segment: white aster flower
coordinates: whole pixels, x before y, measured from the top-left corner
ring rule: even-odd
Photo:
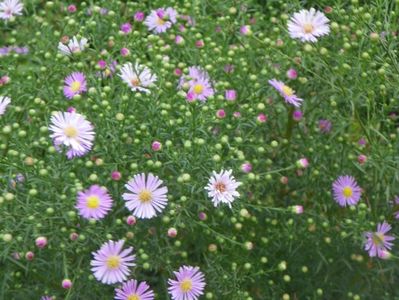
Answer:
[[[23,5],[19,0],[4,0],[4,1],[0,3],[0,19],[8,20],[14,16],[15,15],[22,15]]]
[[[0,116],[4,114],[8,105],[11,103],[11,99],[8,97],[4,96],[0,96]]]
[[[59,52],[65,55],[71,55],[75,53],[79,53],[85,50],[85,49],[88,45],[88,40],[85,38],[84,37],[80,39],[80,42],[75,36],[69,41],[68,45],[64,45],[64,44],[60,42],[58,46],[58,50],[61,51]]]
[[[299,39],[303,42],[317,42],[317,38],[326,35],[330,32],[329,24],[329,19],[321,12],[312,8],[309,10],[301,10],[292,16],[288,23],[288,30],[291,38]]]
[[[226,171],[221,169],[221,173],[217,173],[213,170],[213,175],[210,177],[208,185],[204,188],[208,191],[208,195],[211,199],[215,207],[222,203],[226,203],[231,209],[231,204],[236,198],[241,195],[236,191],[237,187],[241,185],[241,182],[237,182],[232,174],[232,170]]]
[[[122,66],[121,71],[119,75],[128,85],[132,91],[141,91],[146,93],[150,93],[150,90],[147,88],[151,85],[157,80],[157,76],[151,73],[151,70],[145,66],[137,63],[133,66],[132,63],[127,63]]]

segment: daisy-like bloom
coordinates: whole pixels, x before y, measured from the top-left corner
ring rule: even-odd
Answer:
[[[96,252],[92,253],[94,259],[91,261],[92,271],[97,280],[105,284],[112,284],[125,281],[130,274],[130,270],[129,267],[135,266],[134,259],[135,261],[135,255],[132,255],[133,249],[132,247],[122,250],[124,244],[124,240],[114,241],[110,240],[102,245],[100,249]]]
[[[82,93],[87,91],[87,86],[86,79],[84,74],[79,72],[73,72],[73,73],[66,77],[64,81],[65,85],[64,86],[64,94],[68,99],[72,99],[75,95],[83,94]]]
[[[168,290],[173,300],[197,300],[200,296],[204,294],[204,288],[206,284],[205,282],[203,273],[199,269],[198,267],[186,266],[181,266],[178,271],[174,272],[176,280],[170,279],[168,281],[169,286]]]
[[[361,193],[362,193],[361,189],[358,185],[354,177],[345,175],[347,176],[341,176],[335,181],[332,186],[334,198],[335,200],[340,206],[344,207],[347,205],[356,205],[359,201],[361,197]]]
[[[329,19],[321,12],[312,8],[309,10],[301,10],[292,16],[288,23],[288,30],[291,38],[299,39],[303,42],[317,42],[317,38],[326,35],[330,32],[329,23]]]
[[[101,187],[97,185],[92,185],[90,188],[82,192],[78,192],[76,208],[79,210],[79,214],[83,217],[87,219],[96,219],[96,220],[104,218],[110,210],[112,206],[112,199],[105,188]]]
[[[164,8],[160,8],[156,10],[153,10],[146,18],[144,22],[144,23],[148,28],[150,31],[154,31],[156,33],[161,33],[165,32],[175,24],[177,20],[177,12],[174,8],[169,7],[165,9]]]
[[[0,3],[0,19],[8,20],[14,16],[15,15],[22,15],[23,5],[19,0],[4,0],[4,1]]]
[[[149,285],[145,282],[139,282],[136,280],[130,280],[122,284],[124,285],[120,288],[115,290],[116,294],[115,299],[118,300],[153,300],[154,298],[154,292],[151,290]]]
[[[189,87],[187,94],[188,101],[193,101],[197,99],[203,102],[207,100],[207,98],[214,95],[214,89],[213,89],[210,81],[209,74],[204,70],[199,67],[194,66],[188,68],[189,72],[188,77],[184,78],[184,77],[181,78],[179,84],[179,88],[183,88],[187,83]]]
[[[285,99],[286,103],[290,104],[296,107],[300,107],[301,103],[304,100],[296,96],[295,92],[293,89],[286,85],[281,81],[274,79],[268,81],[270,85],[274,87],[280,94]]]
[[[226,171],[221,169],[221,173],[217,173],[213,170],[213,175],[210,177],[208,185],[204,188],[208,191],[208,196],[211,198],[214,205],[216,207],[221,203],[226,203],[231,209],[231,204],[235,199],[235,198],[240,196],[236,189],[241,185],[241,182],[237,182],[232,174],[232,170]]]
[[[156,74],[152,74],[150,69],[145,66],[135,63],[134,67],[131,63],[127,63],[122,66],[121,71],[119,75],[128,85],[132,91],[141,91],[146,93],[150,93],[149,86],[156,82],[157,78]]]
[[[73,112],[56,112],[51,118],[51,124],[48,129],[53,132],[50,136],[53,140],[55,146],[60,151],[62,146],[66,147],[67,151],[66,156],[70,159],[77,156],[83,156],[92,149],[95,133],[92,124],[86,120],[84,116]]]
[[[163,182],[162,180],[150,173],[147,175],[143,173],[134,176],[125,186],[131,193],[124,193],[121,197],[126,201],[125,205],[132,213],[135,217],[142,218],[150,218],[154,217],[164,209],[167,203],[167,195],[168,190],[166,186],[161,186]]]
[[[11,99],[8,97],[4,96],[0,96],[0,116],[4,114],[8,105],[11,103]]]
[[[374,257],[376,256],[380,258],[385,258],[388,251],[392,249],[393,243],[390,242],[396,239],[392,236],[385,234],[390,231],[392,227],[385,221],[377,225],[377,232],[366,232],[365,235],[366,239],[365,250],[369,252],[369,257]]]
[[[88,45],[88,41],[86,38],[82,38],[79,40],[78,40],[75,35],[69,42],[68,45],[64,45],[64,44],[60,42],[58,45],[58,50],[59,50],[61,54],[68,55],[68,56],[77,53],[79,53],[85,50],[85,49]]]

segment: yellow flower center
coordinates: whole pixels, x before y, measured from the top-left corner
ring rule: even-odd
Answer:
[[[75,138],[78,134],[78,133],[77,129],[73,126],[69,126],[64,129],[64,134],[69,138]]]
[[[384,241],[384,235],[381,233],[373,233],[372,239],[374,244],[378,246],[381,245],[383,245]]]
[[[282,89],[283,93],[287,96],[292,96],[294,93],[293,89],[292,89],[289,87],[285,85],[282,87]]]
[[[143,203],[144,203],[148,202],[152,200],[152,193],[148,190],[145,189],[141,191],[138,196],[139,200]]]
[[[215,189],[223,193],[224,192],[226,191],[226,185],[224,183],[220,182],[219,182],[215,184]]]
[[[190,279],[185,279],[180,283],[180,287],[182,291],[186,293],[187,292],[191,291],[192,287],[192,280]]]
[[[91,209],[95,209],[99,207],[100,203],[100,200],[98,196],[93,196],[95,195],[87,197],[87,201],[86,203],[87,207]]]
[[[204,86],[200,84],[196,84],[195,86],[194,84],[193,90],[195,94],[201,94],[203,92],[204,88]]]
[[[308,34],[313,32],[314,30],[314,26],[312,24],[308,23],[304,24],[303,27],[304,33],[307,33]]]
[[[353,194],[352,188],[348,186],[347,186],[343,188],[342,193],[344,197],[348,198],[352,196]]]
[[[81,83],[78,81],[74,81],[70,86],[70,87],[73,92],[77,92],[79,91],[81,87]]]
[[[136,87],[140,85],[141,82],[140,81],[138,78],[135,78],[131,80],[131,84]]]
[[[157,25],[159,25],[160,26],[165,24],[165,21],[161,18],[158,17],[157,21]]]
[[[141,300],[141,298],[136,294],[132,294],[128,296],[127,299],[128,300]]]
[[[107,267],[110,269],[117,269],[120,265],[120,258],[121,257],[113,255],[115,256],[111,256],[107,258],[106,263]]]

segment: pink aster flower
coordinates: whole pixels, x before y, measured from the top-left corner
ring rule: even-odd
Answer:
[[[22,15],[23,5],[19,0],[4,0],[4,1],[0,3],[0,19],[8,20],[16,15]]]
[[[63,112],[56,112],[51,118],[51,124],[48,129],[53,132],[50,136],[53,140],[54,144],[59,151],[61,151],[61,146],[67,147],[67,157],[70,159],[76,156],[83,156],[92,149],[95,133],[92,124],[86,120],[84,116],[77,113]]]
[[[361,190],[353,176],[340,176],[332,185],[333,189],[334,199],[340,206],[344,207],[347,205],[356,205],[359,201],[361,197],[362,190]]]
[[[129,23],[125,23],[120,26],[120,30],[125,34],[127,34],[131,32],[132,30],[132,25]]]
[[[163,181],[151,173],[147,174],[142,173],[134,176],[125,186],[130,192],[122,195],[123,199],[126,201],[125,206],[131,211],[133,215],[139,218],[153,218],[164,209],[167,203],[167,194],[168,190],[166,186],[162,186]]]
[[[135,266],[134,259],[135,261],[135,255],[132,255],[133,249],[132,247],[122,250],[124,244],[124,240],[114,241],[110,240],[102,245],[100,249],[96,252],[91,252],[94,258],[91,262],[91,269],[94,274],[95,278],[105,284],[112,284],[125,281],[130,274],[131,273],[129,267]]]
[[[206,284],[205,282],[203,273],[199,269],[198,267],[186,266],[181,266],[178,271],[174,272],[176,280],[170,279],[168,281],[169,286],[168,290],[173,300],[197,300],[200,296],[204,294],[204,288]]]
[[[208,73],[204,70],[199,67],[189,67],[189,73],[188,77],[181,77],[179,84],[179,88],[182,88],[185,84],[189,84],[189,89],[187,93],[187,99],[192,100],[192,101],[197,99],[203,102],[205,102],[209,96],[210,97],[214,95],[214,91],[212,87]]]
[[[154,298],[154,292],[151,290],[149,285],[145,282],[139,282],[136,280],[132,279],[122,284],[122,287],[115,290],[116,293],[115,298],[117,300],[153,300]]]
[[[392,248],[393,244],[390,242],[396,239],[392,236],[385,234],[390,231],[392,227],[385,221],[377,225],[377,232],[366,232],[365,235],[366,239],[365,250],[369,252],[369,257],[374,257],[376,256],[380,258],[385,258],[386,252]]]
[[[66,98],[71,99],[76,95],[82,94],[82,93],[87,91],[86,79],[83,73],[79,72],[74,72],[65,78],[64,94]]]
[[[237,93],[236,90],[232,89],[230,89],[225,91],[225,99],[229,101],[235,101],[237,97]]]
[[[295,91],[281,81],[275,80],[277,79],[273,79],[268,81],[270,85],[274,87],[280,94],[285,99],[286,103],[290,104],[296,107],[300,107],[301,103],[304,100],[296,96]]]
[[[134,20],[137,22],[141,22],[143,21],[145,17],[145,13],[141,11],[137,11],[134,15]]]
[[[93,185],[87,189],[82,192],[78,192],[77,199],[76,207],[83,218],[99,220],[105,217],[111,209],[113,200],[108,193],[106,189],[97,185]]]
[[[169,7],[165,9],[164,8],[160,8],[156,10],[151,11],[150,15],[147,16],[144,22],[144,23],[148,28],[150,31],[154,31],[156,33],[161,33],[165,32],[175,24],[177,20],[176,18],[177,16],[177,12],[174,8]]]
[[[287,77],[292,80],[296,79],[298,75],[297,71],[295,69],[291,68],[287,71]]]
[[[317,38],[326,35],[330,32],[329,24],[329,19],[321,12],[312,8],[309,10],[301,10],[292,16],[288,23],[288,30],[291,37],[295,39],[299,39],[303,42],[317,42]]]
[[[320,121],[319,119],[319,126],[320,132],[325,133],[329,133],[331,130],[332,125],[330,121],[328,120],[321,119]]]

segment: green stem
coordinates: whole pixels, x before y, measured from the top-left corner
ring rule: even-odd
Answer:
[[[294,106],[291,106],[288,111],[288,118],[287,122],[286,135],[285,135],[287,140],[291,140],[289,139],[291,138],[294,124],[293,116],[294,110],[295,109]]]

